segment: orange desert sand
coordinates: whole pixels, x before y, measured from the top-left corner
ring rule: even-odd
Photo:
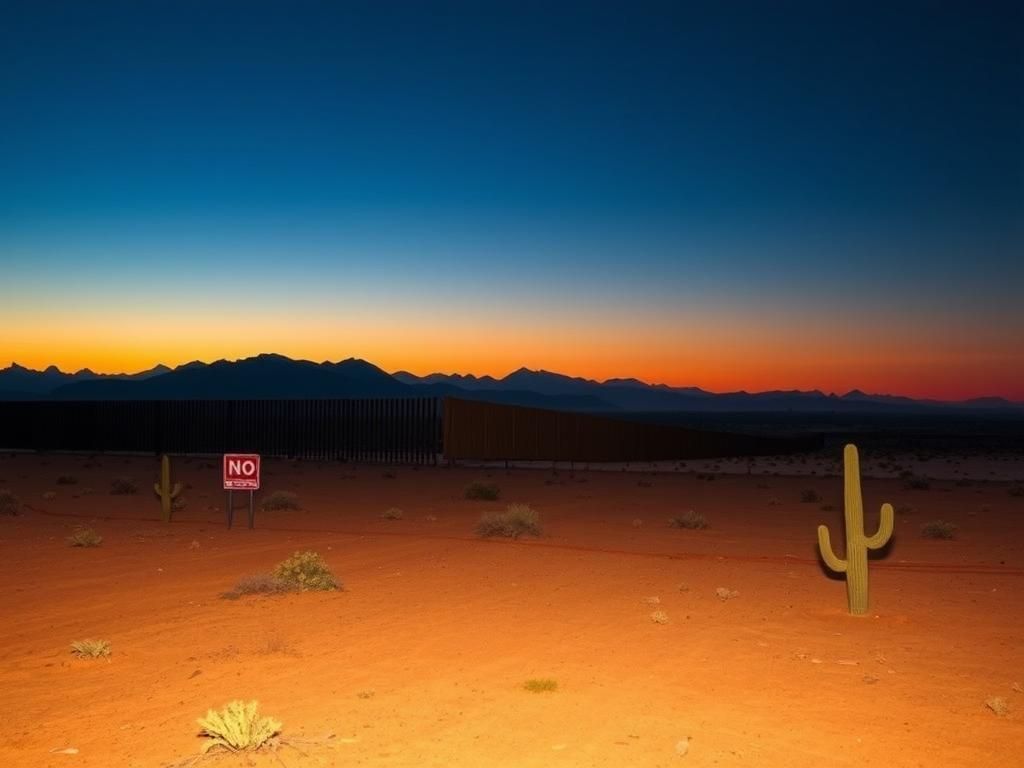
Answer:
[[[155,457],[3,455],[0,482],[25,504],[20,515],[0,517],[0,579],[4,594],[0,641],[0,766],[88,768],[162,766],[199,754],[197,718],[233,699],[259,699],[262,712],[284,722],[284,736],[331,740],[271,755],[211,757],[205,765],[366,766],[504,767],[811,766],[1020,766],[1024,727],[1024,497],[1011,496],[999,461],[970,486],[933,478],[929,490],[907,490],[899,479],[870,477],[871,454],[863,450],[866,527],[873,533],[882,501],[898,508],[893,543],[871,566],[871,614],[848,616],[844,583],[818,566],[815,528],[825,522],[842,542],[842,478],[803,474],[782,459],[765,474],[726,471],[704,480],[693,469],[665,473],[447,467],[421,468],[266,460],[262,494],[284,489],[299,494],[303,511],[257,512],[256,531],[247,530],[241,506],[233,530],[225,529],[218,460],[173,458],[172,477],[188,484],[186,507],[166,526],[151,487],[160,467]],[[298,549],[319,551],[344,585],[344,591],[220,599],[242,576],[267,572]],[[480,540],[472,532],[480,514],[526,502],[539,512],[544,532],[540,539]],[[110,661],[74,659],[68,645],[86,637],[110,641]],[[501,486],[498,502],[466,500],[463,488],[478,478]],[[104,539],[98,548],[70,548],[65,539],[77,526],[92,526]],[[938,517],[958,525],[954,540],[924,540],[921,525]],[[707,517],[707,530],[670,528],[668,518],[691,509]],[[135,497],[108,494],[116,476],[132,476],[141,490]],[[522,687],[529,678],[553,678],[558,690],[533,694]],[[1002,697],[1010,711],[1000,717],[985,704]],[[801,503],[802,490],[818,491],[821,502]],[[402,520],[380,518],[392,506],[404,510]],[[77,485],[57,485],[60,475],[74,475]]]

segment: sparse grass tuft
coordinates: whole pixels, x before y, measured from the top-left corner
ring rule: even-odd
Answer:
[[[288,586],[299,591],[328,591],[338,589],[340,585],[321,556],[313,551],[296,552],[296,554],[277,565],[273,572],[274,577]]]
[[[800,501],[803,503],[816,503],[820,501],[820,497],[816,490],[812,489],[804,489],[800,495]]]
[[[70,475],[62,475],[57,477],[56,482],[57,485],[76,485],[78,481],[77,477]]]
[[[480,481],[474,481],[467,486],[465,490],[465,498],[476,500],[487,500],[491,501],[499,499],[500,494],[500,490],[497,485]]]
[[[937,539],[953,539],[957,526],[952,523],[939,519],[924,524],[921,529],[921,535],[926,538]]]
[[[260,506],[263,511],[272,511],[299,510],[302,508],[297,495],[295,493],[287,491],[275,491],[263,499]]]
[[[990,710],[998,716],[1005,716],[1011,711],[1006,700],[1002,697],[996,696],[986,700],[985,704]]]
[[[692,510],[689,510],[682,514],[675,516],[670,519],[670,525],[673,527],[695,530],[704,529],[708,527],[708,523],[703,515]]]
[[[110,492],[111,495],[133,495],[138,493],[138,486],[134,481],[126,477],[118,477],[111,481]]]
[[[104,539],[91,528],[77,528],[71,535],[67,537],[68,545],[74,547],[98,547]]]
[[[8,490],[0,490],[0,516],[14,516],[19,514],[21,505],[17,496]]]
[[[557,690],[558,684],[556,680],[548,678],[537,678],[524,681],[523,688],[526,690],[533,693],[553,692]]]
[[[236,700],[229,703],[220,712],[210,709],[205,717],[197,720],[202,729],[200,735],[210,739],[201,747],[204,754],[216,749],[223,749],[231,752],[252,751],[273,745],[275,737],[280,733],[283,724],[271,718],[259,716],[258,711],[259,705],[257,701],[244,702]]]
[[[71,653],[77,657],[85,659],[109,658],[111,654],[111,647],[109,641],[101,640],[87,639],[71,642]]]
[[[223,599],[234,600],[244,596],[257,594],[264,595],[281,594],[295,589],[271,574],[258,574],[244,577],[238,582],[232,590],[221,595]]]
[[[401,520],[404,515],[403,510],[393,507],[386,510],[380,514],[380,518],[388,520]]]
[[[487,513],[482,516],[476,527],[476,533],[483,537],[501,536],[516,539],[525,534],[539,536],[541,532],[538,513],[526,504],[510,504],[505,512],[497,512]]]

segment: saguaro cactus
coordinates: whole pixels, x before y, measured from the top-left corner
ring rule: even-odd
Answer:
[[[182,487],[180,483],[176,483],[172,488],[170,482],[170,461],[168,455],[163,455],[161,462],[161,481],[154,484],[154,492],[161,498],[162,518],[163,522],[170,522],[172,511],[172,504],[174,500],[180,493]]]
[[[847,444],[844,449],[844,484],[846,560],[837,557],[831,547],[829,531],[825,525],[818,526],[818,542],[824,562],[833,571],[846,574],[849,613],[856,615],[866,614],[868,607],[868,549],[880,549],[887,543],[893,531],[894,523],[893,507],[888,502],[882,505],[878,530],[871,537],[865,536],[858,450],[854,444]]]

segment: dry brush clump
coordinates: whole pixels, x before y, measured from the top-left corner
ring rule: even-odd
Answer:
[[[958,526],[950,522],[939,519],[924,524],[921,529],[921,534],[923,538],[938,539],[953,539]]]
[[[4,489],[0,491],[0,516],[15,516],[19,514],[21,506],[19,499],[13,492]]]
[[[476,527],[476,533],[482,537],[503,537],[517,539],[523,535],[541,536],[541,527],[538,513],[526,504],[510,504],[505,512],[497,512],[485,513],[481,518]]]
[[[197,720],[201,728],[200,735],[207,739],[201,750],[204,755],[212,750],[225,750],[229,752],[240,752],[253,751],[276,746],[276,740],[282,730],[282,723],[270,717],[261,716],[258,712],[259,704],[256,700],[246,702],[236,700],[229,703],[219,711],[210,709],[205,717]]]
[[[318,553],[311,551],[296,552],[290,557],[278,564],[271,573],[250,575],[240,579],[232,590],[221,594],[222,599],[234,600],[251,595],[278,595],[301,591],[329,591],[343,588],[341,583],[336,579],[323,559]]]
[[[297,494],[287,491],[275,491],[262,500],[260,506],[263,511],[275,511],[298,510],[302,508]]]
[[[97,547],[102,543],[103,539],[94,529],[82,527],[75,530],[67,539],[69,546],[86,548],[93,547]]]
[[[1008,490],[1008,494],[1013,497],[1024,497],[1024,485],[1020,484],[1012,485]]]
[[[669,522],[672,527],[694,530],[707,529],[708,523],[703,515],[692,510],[688,510],[680,515],[672,517]]]
[[[556,680],[548,678],[535,678],[524,681],[523,688],[531,693],[538,693],[553,692],[557,690],[558,684]]]
[[[465,490],[465,498],[473,500],[486,500],[490,501],[497,500],[500,495],[500,490],[498,486],[492,483],[487,483],[480,481],[474,481],[467,486]]]
[[[800,495],[800,501],[803,503],[816,503],[820,501],[820,496],[816,490],[812,489],[804,489]]]
[[[72,654],[79,658],[88,659],[109,658],[111,654],[111,647],[109,642],[105,640],[89,639],[85,639],[72,642],[70,646]]]
[[[125,477],[118,477],[111,480],[110,495],[134,495],[138,493],[138,486],[131,478]]]
[[[403,511],[400,509],[395,507],[391,507],[380,514],[380,518],[388,520],[399,520],[403,519],[404,515]]]
[[[270,595],[287,593],[294,590],[282,581],[270,574],[257,574],[241,578],[233,589],[220,595],[224,599],[235,600],[248,595]]]
[[[925,477],[913,475],[910,475],[904,478],[904,487],[913,490],[928,490],[930,487],[930,480]]]

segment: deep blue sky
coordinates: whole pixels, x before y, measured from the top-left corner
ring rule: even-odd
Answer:
[[[596,352],[578,359],[542,347],[528,360],[533,323],[502,340],[508,359],[491,356],[481,373],[526,363],[591,374],[630,375],[638,365],[651,377],[700,385],[710,362],[687,340],[704,325],[736,327],[720,343],[735,349],[737,378],[751,334],[778,348],[800,347],[799,330],[844,318],[840,335],[892,326],[884,355],[896,360],[911,347],[937,345],[922,378],[945,372],[947,390],[975,391],[954,376],[966,344],[942,348],[951,333],[966,333],[984,349],[989,366],[1024,368],[1008,343],[1024,326],[1019,300],[1024,271],[1024,13],[1022,4],[708,3],[317,3],[136,2],[4,3],[0,24],[0,259],[7,274],[8,329],[57,304],[122,328],[127,316],[144,326],[192,300],[207,313],[224,304],[217,287],[241,257],[260,266],[246,296],[228,299],[238,311],[272,302],[307,340],[309,324],[377,327],[374,310],[436,323],[436,337],[467,323],[485,328],[519,312],[563,327],[566,350],[585,334]],[[638,318],[661,340],[643,361],[591,341]],[[845,357],[818,383],[857,386],[878,377]],[[351,333],[332,356],[392,356],[400,340],[389,336],[353,350]],[[810,386],[811,358],[764,380]],[[140,364],[187,354],[187,345],[143,359],[141,338],[121,339]],[[463,364],[440,339],[431,354],[440,368]],[[13,335],[1,340],[22,351],[43,338]],[[63,350],[70,361],[86,354],[81,346]],[[466,336],[458,344],[485,345],[487,339]],[[822,348],[823,339],[804,339],[809,350]],[[440,310],[462,301],[462,314]],[[337,314],[358,304],[363,315]]]

